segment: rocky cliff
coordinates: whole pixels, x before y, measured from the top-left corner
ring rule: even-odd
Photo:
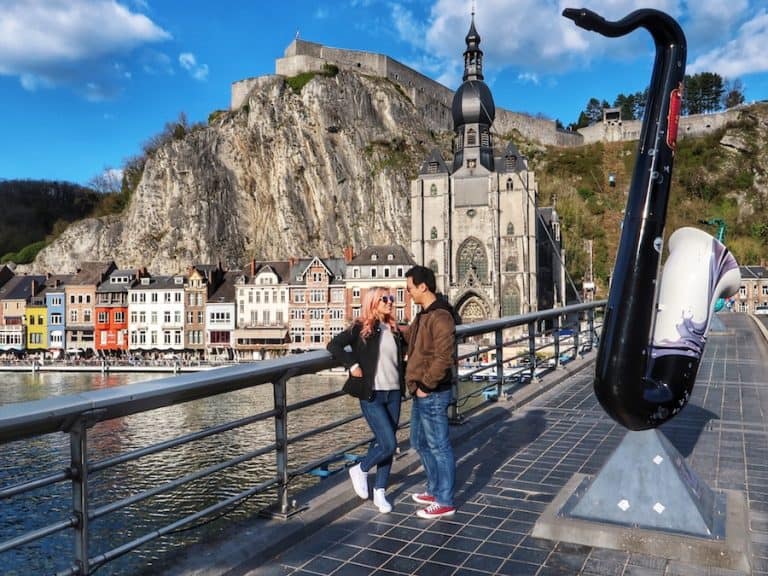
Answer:
[[[390,81],[342,71],[334,76],[317,75],[297,92],[280,76],[261,77],[241,109],[220,114],[206,127],[195,130],[157,150],[147,161],[143,176],[125,212],[120,216],[86,220],[73,224],[35,259],[34,271],[72,272],[81,261],[114,259],[121,268],[148,267],[153,273],[175,273],[194,263],[220,261],[228,267],[238,267],[249,258],[268,259],[313,255],[340,255],[345,245],[359,250],[367,244],[400,243],[408,246],[410,235],[408,185],[427,153],[435,145],[449,146],[450,132],[435,134],[424,122],[404,92]]]

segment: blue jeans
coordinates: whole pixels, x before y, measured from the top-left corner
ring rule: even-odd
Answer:
[[[374,398],[370,401],[360,400],[361,411],[374,435],[367,454],[360,462],[361,469],[366,472],[374,466],[377,466],[374,488],[386,488],[394,455],[397,445],[396,432],[400,416],[401,398],[399,389],[388,391],[375,391]]]
[[[427,477],[426,492],[434,497],[439,505],[454,506],[455,460],[449,436],[447,410],[452,398],[452,390],[431,393],[426,397],[413,396],[410,429],[410,443],[419,455]]]

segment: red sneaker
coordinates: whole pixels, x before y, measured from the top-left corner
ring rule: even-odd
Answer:
[[[455,512],[455,507],[441,505],[435,502],[423,510],[420,510],[416,513],[419,517],[427,519],[435,519],[448,516],[452,516]]]
[[[427,505],[431,504],[435,502],[435,498],[431,495],[425,492],[426,493],[412,494],[412,500],[418,503]]]

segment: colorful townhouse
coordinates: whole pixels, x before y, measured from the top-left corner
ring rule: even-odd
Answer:
[[[206,353],[209,358],[221,360],[230,360],[234,358],[234,349],[233,342],[237,315],[235,297],[235,281],[243,274],[241,270],[225,272],[222,283],[211,295],[205,307],[206,345]]]
[[[65,303],[66,309],[65,330],[66,350],[73,353],[82,352],[89,354],[95,353],[95,317],[96,289],[118,267],[112,262],[87,262],[81,263],[81,267],[74,275],[71,281],[65,285]]]
[[[345,285],[344,280],[346,261],[342,258],[322,258],[317,258],[296,260],[291,267],[290,276],[290,311],[289,326],[292,351],[324,349],[332,336],[345,328],[348,323],[346,319]]]
[[[142,276],[128,291],[128,306],[129,320],[128,324],[129,344],[129,351],[143,354],[152,353],[162,353],[163,356],[181,354],[184,349],[184,307],[185,277],[181,274],[173,276]]]
[[[61,357],[64,353],[66,348],[65,328],[66,322],[66,300],[65,285],[73,280],[74,275],[49,275],[46,281],[45,298],[46,313],[47,315],[48,337],[47,347],[49,352],[54,359]]]
[[[30,302],[44,285],[45,276],[33,275],[18,275],[11,278],[0,287],[0,352],[10,352],[16,354],[22,354],[26,348],[27,321],[26,317],[27,307]]]
[[[128,334],[128,291],[137,281],[140,271],[115,269],[111,272],[105,281],[96,288],[95,319],[94,333],[96,350],[99,355],[122,355],[127,352],[129,343]]]
[[[366,247],[359,255],[351,257],[349,250],[345,250],[345,256],[348,260],[346,268],[346,283],[347,317],[354,319],[360,317],[361,302],[368,290],[374,287],[383,287],[388,289],[395,298],[393,311],[399,324],[408,324],[415,313],[415,308],[407,291],[405,273],[416,263],[404,247],[397,245],[378,245]]]
[[[740,312],[754,313],[759,310],[762,314],[768,306],[768,269],[762,265],[760,266],[740,266],[741,282],[740,289],[738,293],[734,298],[736,310]]]
[[[44,357],[48,350],[48,319],[47,308],[45,298],[45,291],[46,287],[44,283],[36,292],[34,296],[31,296],[25,310],[26,334],[26,349],[28,354],[38,354]]]
[[[291,263],[287,260],[279,261],[259,262],[252,260],[246,268],[247,272],[242,273],[235,281],[235,298],[237,306],[237,319],[234,337],[234,347],[238,358],[242,360],[260,360],[284,355],[289,350],[288,322],[290,305],[289,297],[290,289],[288,281]]]
[[[205,309],[209,297],[220,285],[224,277],[224,270],[220,263],[216,265],[196,265],[187,270],[187,282],[185,288],[185,319],[184,324],[185,350],[198,359],[205,357],[206,346]]]

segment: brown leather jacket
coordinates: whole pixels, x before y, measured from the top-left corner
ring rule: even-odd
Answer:
[[[425,310],[420,311],[404,334],[408,343],[407,353],[406,386],[412,395],[420,387],[425,393],[450,388],[452,381],[452,369],[455,363],[455,325],[452,308],[448,302],[438,299]]]

